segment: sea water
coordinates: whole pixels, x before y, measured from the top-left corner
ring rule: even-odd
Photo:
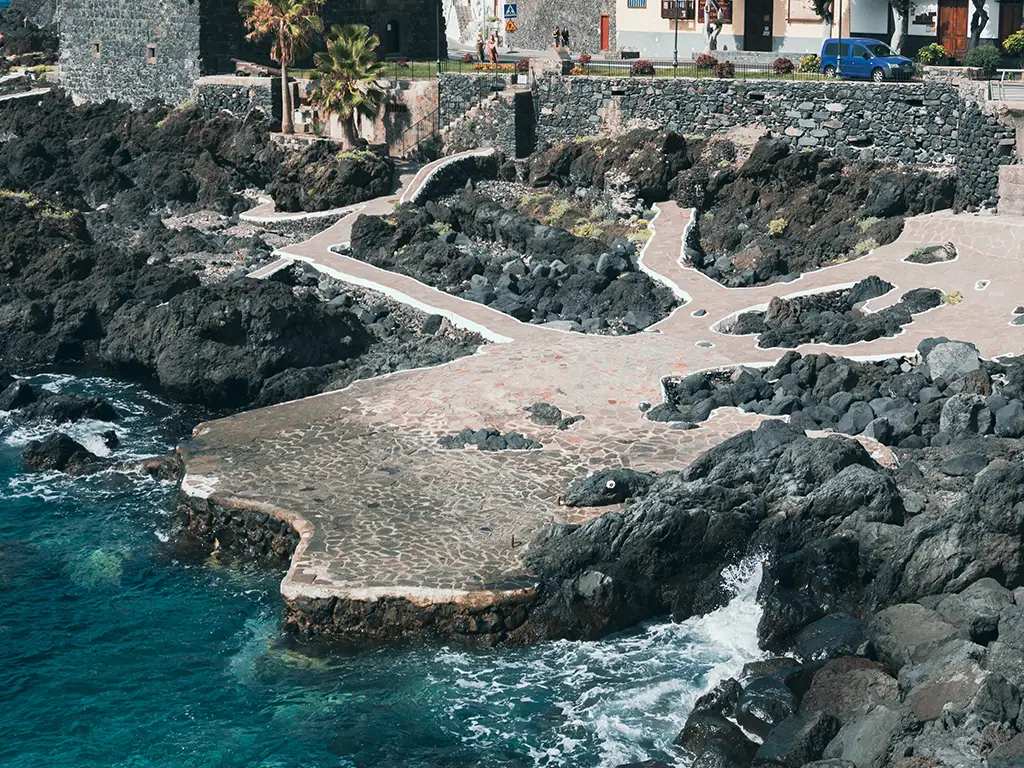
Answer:
[[[168,541],[175,488],[128,472],[106,471],[86,479],[26,472],[19,457],[26,441],[50,433],[54,425],[21,425],[0,413],[0,766],[184,767],[189,766],[302,768],[397,766],[432,768],[566,766],[588,768],[651,758],[686,765],[671,745],[696,697],[758,655],[755,638],[757,569],[740,567],[729,576],[736,592],[728,607],[684,623],[656,623],[597,642],[553,642],[526,649],[477,652],[435,647],[350,653],[298,647],[279,632],[279,573],[222,565],[214,558],[184,561]],[[124,459],[164,453],[187,434],[198,415],[175,407],[139,387],[105,378],[40,375],[30,380],[51,390],[104,395],[124,416],[117,425],[83,422],[67,431],[96,453],[106,453],[98,434],[115,427],[124,443],[113,457]]]

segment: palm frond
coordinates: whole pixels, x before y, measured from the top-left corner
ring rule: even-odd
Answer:
[[[240,6],[248,32],[246,38],[253,41],[271,37],[271,58],[281,64],[291,64],[297,56],[304,55],[309,49],[309,40],[315,34],[322,32],[323,24],[318,14],[323,0],[241,0]]]
[[[324,111],[336,114],[343,120],[352,120],[357,114],[371,118],[378,114],[384,102],[386,94],[380,80],[385,72],[385,65],[376,59],[376,51],[380,43],[379,38],[369,33],[368,27],[361,25],[333,25],[327,44],[327,50],[313,57],[316,68],[314,75],[317,85],[310,97]]]

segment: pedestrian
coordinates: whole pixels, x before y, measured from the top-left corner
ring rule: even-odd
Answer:
[[[487,42],[487,46],[489,54],[490,62],[493,65],[497,65],[498,61],[498,44],[495,32],[491,32]]]
[[[556,26],[553,31],[552,35],[553,45],[556,50],[560,47],[561,34],[558,26]]]
[[[570,46],[570,40],[569,31],[567,27],[563,26],[561,32],[561,36],[562,46],[568,50]]]
[[[482,63],[485,61],[484,42],[482,32],[477,35],[476,45],[477,53],[479,62]]]

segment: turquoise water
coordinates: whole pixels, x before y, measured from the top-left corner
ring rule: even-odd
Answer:
[[[20,428],[0,416],[0,766],[228,767],[416,766],[425,768],[565,766],[607,766],[647,758],[678,761],[670,745],[696,695],[756,655],[753,571],[736,572],[737,597],[723,610],[692,623],[651,625],[631,634],[592,643],[554,643],[516,651],[473,653],[441,648],[351,654],[296,647],[278,632],[280,574],[179,559],[167,541],[175,489],[141,477],[112,471],[81,479],[23,473],[19,453],[27,440],[50,431],[45,424]],[[116,427],[125,444],[116,456],[143,456],[166,452],[196,419],[138,388],[108,379],[41,375],[33,380],[55,390],[103,394],[127,417]],[[111,425],[85,423],[70,432],[100,453],[99,433]]]

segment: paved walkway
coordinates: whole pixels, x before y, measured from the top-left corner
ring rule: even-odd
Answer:
[[[357,213],[350,214],[317,236],[280,254],[285,259],[303,259],[343,280],[374,289],[478,331],[492,341],[476,355],[439,366],[354,383],[348,389],[202,424],[182,451],[187,466],[186,490],[299,518],[304,537],[281,588],[286,597],[338,595],[360,600],[395,594],[415,600],[464,600],[483,590],[517,587],[530,579],[521,566],[522,545],[552,521],[580,521],[601,510],[570,510],[557,503],[569,481],[590,470],[621,465],[654,471],[680,467],[698,453],[758,421],[760,417],[723,408],[699,429],[684,431],[642,419],[638,403],[661,401],[661,377],[740,363],[769,363],[780,353],[756,348],[756,338],[721,335],[712,328],[727,315],[769,302],[771,297],[846,285],[873,273],[897,285],[896,293],[876,302],[880,308],[911,288],[928,285],[962,295],[962,301],[917,316],[900,336],[841,348],[808,344],[801,352],[824,351],[858,357],[912,353],[921,339],[938,334],[972,339],[986,356],[1020,350],[1024,327],[1010,326],[1013,308],[1024,301],[1024,219],[942,213],[910,219],[900,240],[856,261],[820,270],[790,284],[730,290],[681,264],[681,247],[689,213],[665,202],[654,221],[655,233],[641,257],[645,269],[693,300],[641,335],[618,337],[573,334],[521,323],[506,315],[330,251],[330,246],[347,241]],[[517,430],[544,443],[543,450],[493,453],[438,448],[437,438],[465,427]],[[539,400],[555,404],[567,414],[587,417],[565,432],[532,424],[521,408]],[[902,261],[915,246],[954,241],[960,253],[954,262],[923,266]],[[402,194],[410,194],[440,164],[434,163],[403,183]],[[364,203],[360,213],[390,212],[395,196]]]

